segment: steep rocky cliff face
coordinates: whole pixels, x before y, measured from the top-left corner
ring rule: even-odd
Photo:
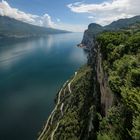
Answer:
[[[96,101],[100,101],[98,106],[100,106],[102,116],[103,115],[107,115],[107,113],[108,109],[112,106],[113,102],[113,95],[109,86],[108,82],[108,78],[107,73],[103,70],[102,61],[102,53],[100,47],[100,46],[96,40],[96,36],[100,33],[102,32],[103,28],[101,26],[94,24],[90,24],[88,28],[89,29],[85,31],[82,43],[89,48],[90,48],[89,51],[90,49],[88,56],[88,65],[90,65],[92,67],[94,75],[93,73],[94,90],[94,93],[96,97]],[[96,29],[95,31],[94,33],[94,29]]]
[[[94,44],[95,42],[95,36],[101,32],[103,31],[103,27],[97,24],[93,23],[89,25],[88,28],[84,33],[83,39],[81,43],[86,49],[90,50]]]
[[[102,54],[100,49],[100,45],[96,44],[97,56],[97,67],[96,72],[97,76],[97,80],[99,84],[100,97],[101,103],[100,101],[101,105],[101,114],[105,116],[107,116],[107,111],[108,113],[109,107],[110,109],[113,103],[113,99],[114,97],[108,83],[108,78],[107,73],[103,70],[102,63],[103,63],[102,60]]]

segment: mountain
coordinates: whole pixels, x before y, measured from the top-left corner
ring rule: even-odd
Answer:
[[[101,26],[96,24],[90,24],[87,32],[85,33],[89,35],[83,40],[89,40],[92,42],[84,42],[85,46],[89,45],[88,61],[86,65],[81,68],[64,84],[60,90],[57,95],[56,101],[56,105],[54,109],[50,115],[44,128],[42,132],[39,136],[38,140],[106,140],[140,140],[140,24],[135,21],[133,25],[132,22],[125,27],[123,30],[119,20],[119,26],[117,30],[113,30],[118,26],[115,22],[115,27],[110,31],[106,31],[101,33]],[[94,37],[94,29],[97,31]],[[122,30],[118,30],[119,27]],[[98,32],[100,29],[100,33]]]
[[[104,27],[105,29],[109,30],[113,29],[112,30],[122,29],[120,28],[127,28],[133,24],[138,23],[136,22],[140,22],[140,16],[135,16],[135,17],[123,19],[118,19],[120,20],[115,21],[108,25]]]
[[[0,35],[1,39],[3,37],[11,37],[22,38],[27,37],[40,36],[50,34],[67,33],[67,31],[61,30],[50,28],[41,27],[33,25],[23,22],[17,20],[6,16],[0,16]]]
[[[115,21],[110,24],[106,26],[102,26],[98,24],[94,23],[91,23],[88,27],[88,29],[84,32],[84,36],[80,46],[84,46],[88,51],[90,48],[91,44],[93,44],[93,40],[94,42],[93,38],[102,32],[109,31],[116,31],[122,29],[126,28],[124,29],[126,29],[132,26],[131,25],[135,26],[134,25],[134,24],[137,25],[135,24],[140,23],[140,16],[136,16],[131,18],[122,19]]]

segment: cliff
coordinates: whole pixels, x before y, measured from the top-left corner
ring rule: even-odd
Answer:
[[[83,39],[81,43],[84,47],[86,49],[90,51],[91,47],[94,45],[95,41],[95,36],[101,32],[103,31],[103,27],[97,24],[93,23],[91,23],[88,27],[88,28],[84,33]]]
[[[83,48],[90,51],[91,48],[96,41],[95,37],[99,35],[101,32],[112,31],[116,31],[123,30],[129,28],[135,24],[140,22],[140,16],[136,16],[131,18],[120,19],[111,23],[111,24],[104,26],[98,25],[100,24],[93,23],[89,24],[87,31],[86,29],[84,33],[83,40],[81,42],[80,46],[83,46]]]
[[[76,140],[80,140],[94,139],[97,137],[96,132],[98,131],[99,127],[99,123],[98,112],[103,116],[107,115],[107,113],[108,109],[112,107],[113,101],[113,96],[110,89],[108,85],[108,82],[106,74],[103,70],[102,65],[102,58],[99,45],[94,42],[90,45],[92,45],[91,49],[89,53],[88,64],[79,69],[72,78],[63,85],[57,96],[56,103],[56,105],[54,109],[48,119],[44,129],[43,130],[38,139],[39,140],[70,140],[68,139]]]
[[[88,61],[86,65],[79,69],[71,79],[64,84],[57,95],[56,106],[49,117],[45,126],[38,139],[39,140],[91,140],[89,139],[96,140],[133,140],[140,140],[140,71],[140,28],[139,30],[140,24],[137,23],[132,25],[128,28],[117,31],[102,32],[102,26],[95,24],[90,24],[87,31],[85,31],[83,41],[82,40],[83,45],[87,47],[89,51]]]

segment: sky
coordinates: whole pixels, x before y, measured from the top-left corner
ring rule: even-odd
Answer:
[[[140,15],[140,0],[82,0],[84,1],[76,0],[0,0],[0,15],[4,16],[8,16],[15,19],[35,25],[46,27],[49,27],[61,29],[77,32],[81,32],[85,30],[90,23],[94,22],[104,26],[116,20],[123,18],[127,18],[132,17],[138,15]]]

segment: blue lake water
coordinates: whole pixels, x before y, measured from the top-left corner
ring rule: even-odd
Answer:
[[[75,46],[82,41],[82,33],[70,33],[68,34],[50,35],[47,37],[43,37],[31,39],[26,39],[19,41],[10,41],[0,42],[0,140],[37,140],[38,132],[41,130],[54,106],[54,100],[58,91],[66,80],[69,79],[80,66],[86,63],[86,55],[82,49]]]

